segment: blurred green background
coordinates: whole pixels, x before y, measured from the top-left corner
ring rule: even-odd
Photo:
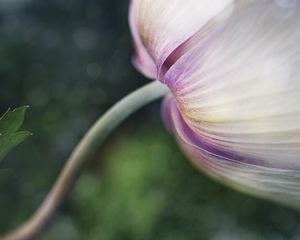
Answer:
[[[10,106],[14,107],[26,104],[31,105],[24,128],[33,132],[34,136],[16,149],[0,164],[0,178],[0,232],[4,232],[17,226],[29,217],[39,205],[49,190],[70,152],[90,125],[114,103],[120,98],[148,81],[131,66],[132,45],[127,22],[128,1],[113,0],[0,0],[0,112],[3,113]],[[160,103],[156,102],[130,117],[106,142],[97,155],[87,166],[70,197],[65,203],[54,223],[43,235],[42,240],[75,240],[79,239],[96,240],[156,239],[169,240],[197,240],[201,239],[220,240],[300,239],[300,216],[299,212],[241,194],[217,184],[193,168],[180,151],[173,137],[165,130],[160,118]]]

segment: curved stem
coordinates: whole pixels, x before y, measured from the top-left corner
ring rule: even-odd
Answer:
[[[56,181],[50,192],[40,207],[32,217],[24,224],[15,230],[0,238],[0,240],[27,240],[34,239],[42,232],[52,219],[56,211],[62,203],[71,189],[82,170],[84,165],[95,153],[100,145],[110,132],[119,125],[122,121],[139,108],[164,95],[168,92],[167,88],[159,82],[155,81],[141,88],[130,94],[116,104],[108,111],[92,126],[74,150]]]

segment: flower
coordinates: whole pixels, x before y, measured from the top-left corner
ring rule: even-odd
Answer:
[[[297,0],[187,0],[183,2],[179,0],[132,0],[130,7],[130,24],[136,50],[134,62],[138,69],[150,78],[158,79],[169,87],[171,92],[163,101],[163,117],[168,126],[175,134],[182,148],[196,166],[216,179],[239,190],[283,203],[299,207],[300,203],[300,47],[300,7]]]

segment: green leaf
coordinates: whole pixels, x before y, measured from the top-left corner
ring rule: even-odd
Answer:
[[[0,133],[3,135],[11,133],[13,133],[19,130],[22,125],[24,121],[25,113],[28,108],[28,106],[23,106],[13,110],[9,109],[8,110],[0,119]]]
[[[28,107],[29,106],[22,106],[24,107],[20,107],[13,110],[9,109],[0,119],[0,161],[15,147],[21,143],[32,134],[30,132],[26,131],[18,131],[21,127],[24,121],[25,114]]]

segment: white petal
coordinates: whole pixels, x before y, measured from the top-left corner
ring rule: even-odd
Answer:
[[[133,10],[133,3],[131,0],[129,10],[129,24],[135,47],[135,55],[133,59],[133,62],[136,68],[144,74],[145,76],[153,79],[156,78],[157,71],[156,66],[154,61],[143,44],[139,35],[136,22],[135,13]]]
[[[183,149],[189,156],[197,167],[204,171],[218,181],[235,189],[252,195],[264,198],[300,209],[300,171],[274,168],[261,166],[259,165],[245,163],[233,160],[229,161],[202,152],[182,142]]]
[[[132,14],[137,24],[137,29],[142,42],[155,61],[159,70],[166,59],[177,47],[213,19],[216,21],[226,17],[230,12],[230,7],[232,0],[200,0],[188,0],[184,1],[180,0],[133,0],[132,4],[133,12]]]
[[[262,162],[275,168],[300,169],[300,43],[300,8],[299,4],[292,7],[284,7],[276,1],[262,0],[254,2],[221,25],[214,33],[203,38],[171,67],[165,76],[165,81],[173,91],[184,118],[190,127],[209,142],[226,151],[235,152],[252,159],[258,159]]]
[[[258,196],[277,202],[292,206],[300,209],[300,170],[295,170],[283,169],[270,166],[263,166],[259,159],[248,159],[237,152],[226,152],[213,143],[206,142],[206,139],[199,136],[189,127],[182,117],[176,105],[175,100],[168,99],[166,103],[170,105],[167,112],[169,114],[168,119],[171,119],[171,124],[180,144],[184,151],[189,157],[195,165],[197,167],[220,182],[243,192]]]

